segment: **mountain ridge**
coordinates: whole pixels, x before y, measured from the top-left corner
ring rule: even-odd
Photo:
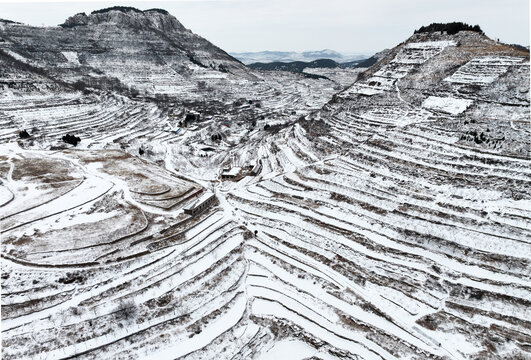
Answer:
[[[322,49],[324,50],[298,52],[294,51],[271,51],[249,52],[230,52],[233,56],[237,58],[245,64],[249,64],[259,62],[265,63],[272,62],[287,62],[302,61],[309,62],[320,59],[330,59],[339,62],[346,62],[359,60],[370,56],[370,54],[345,54],[329,49]]]
[[[253,63],[246,65],[250,68],[255,70],[272,71],[288,71],[298,73],[302,73],[304,69],[309,68],[309,69],[318,68],[344,68],[342,69],[351,68],[368,68],[377,62],[377,58],[373,56],[369,58],[360,60],[341,63],[339,63],[331,59],[319,59],[307,62],[302,61],[286,62]]]
[[[146,73],[152,84],[160,83],[159,88],[167,88],[173,84],[197,84],[200,76],[227,76],[222,74],[253,79],[254,75],[242,63],[211,43],[187,29],[171,14],[157,9],[139,10],[109,8],[89,14],[79,13],[68,18],[61,26],[44,28],[12,23],[3,23],[0,36],[4,41],[0,42],[1,50],[34,67],[44,69],[50,75],[64,82],[72,84],[79,81],[104,89],[115,86],[114,78],[120,82],[122,88],[130,88],[139,94],[154,95],[160,91],[145,82]]]

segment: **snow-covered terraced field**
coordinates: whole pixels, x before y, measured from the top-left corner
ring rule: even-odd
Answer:
[[[450,97],[443,97],[431,96],[426,99],[422,105],[425,108],[433,110],[441,111],[453,115],[457,115],[464,112],[473,102],[473,100],[467,99],[462,99]]]
[[[455,83],[468,84],[483,85],[491,83],[497,79],[498,77],[507,72],[509,66],[521,63],[523,58],[504,56],[506,57],[489,57],[477,58],[472,60],[463,66],[456,72],[444,80],[446,81]]]
[[[362,358],[427,357],[467,358],[492,346],[505,358],[526,352],[529,309],[530,284],[529,257],[531,249],[531,199],[526,191],[531,185],[531,160],[512,159],[455,147],[449,134],[436,133],[425,126],[414,126],[375,135],[344,155],[285,173],[240,190],[229,191],[227,199],[250,229],[257,232],[251,257],[260,276],[283,285],[267,285],[275,290],[262,290],[263,281],[256,281],[261,300],[252,308],[262,320],[287,322],[305,336],[315,336],[351,356],[358,353]]]
[[[420,65],[424,63],[441,52],[447,47],[456,45],[455,41],[442,40],[440,41],[431,41],[415,43],[411,42],[403,46],[396,55],[389,63],[382,67],[371,77],[366,80],[359,81],[355,84],[343,92],[340,96],[347,97],[352,94],[359,94],[369,96],[380,94],[386,91],[393,89],[397,80],[406,76],[409,72],[413,71]]]
[[[348,89],[332,96],[336,83],[286,74],[253,74],[262,81],[236,80],[203,69],[206,84],[198,85],[188,100],[132,99],[106,92],[86,94],[65,92],[55,97],[14,94],[0,98],[0,224],[2,231],[2,357],[6,359],[133,359],[280,359],[288,356],[297,359],[525,359],[530,357],[531,305],[531,167],[529,129],[529,59],[523,53],[471,32],[455,34],[418,34],[390,52]],[[68,132],[82,137],[76,148],[60,140]],[[194,102],[202,88],[218,100]],[[216,197],[204,207],[193,207],[211,191]],[[175,91],[160,78],[161,94]],[[70,52],[64,59],[76,63]]]
[[[194,218],[188,217],[178,207],[172,207],[170,212],[159,210],[156,204],[145,205],[137,196],[184,192],[199,187],[144,161],[132,167],[131,156],[122,152],[78,151],[57,153],[32,151],[22,151],[15,146],[3,145],[2,150],[8,157],[1,163],[9,166],[2,168],[3,190],[13,194],[11,201],[3,206],[2,231],[2,314],[4,358],[63,357],[75,356],[129,358],[135,350],[119,344],[128,344],[132,338],[144,338],[138,344],[147,355],[169,341],[179,343],[200,333],[203,327],[219,323],[218,328],[209,328],[210,334],[201,333],[207,344],[226,329],[227,323],[221,318],[229,316],[237,323],[245,309],[243,278],[245,264],[241,258],[242,228],[218,209],[214,208]],[[161,338],[158,333],[169,326],[174,329]],[[145,320],[138,322],[129,316],[129,312],[139,315]],[[58,185],[50,191],[38,181]],[[46,342],[38,341],[30,344],[34,339],[50,339]],[[27,200],[41,200],[37,205]],[[151,199],[152,204],[164,199]],[[232,314],[218,313],[224,309]],[[20,342],[28,345],[21,349]]]

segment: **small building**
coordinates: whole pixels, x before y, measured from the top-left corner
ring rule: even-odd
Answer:
[[[241,171],[241,167],[236,167],[232,168],[225,168],[222,173],[221,175],[222,179],[232,179],[236,177],[240,172]]]
[[[197,200],[184,208],[184,213],[191,216],[194,216],[202,212],[213,204],[216,198],[215,194],[209,191],[205,193]]]

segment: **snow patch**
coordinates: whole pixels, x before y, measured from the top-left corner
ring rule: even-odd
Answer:
[[[424,42],[410,43],[405,45],[393,59],[392,63],[407,64],[421,64],[425,62],[429,59],[435,56],[441,52],[447,47],[456,45],[456,41],[430,41],[428,42]]]
[[[424,42],[410,43],[406,45],[406,48],[413,49],[441,49],[441,50],[449,46],[454,46],[458,44],[455,41],[451,40],[444,40],[440,41],[432,41]]]
[[[69,51],[63,51],[62,54],[67,60],[70,63],[74,65],[80,65],[77,52]]]
[[[29,59],[28,59],[21,55],[11,50],[7,49],[3,49],[7,54],[11,56],[17,60],[18,60],[25,63],[30,63]]]
[[[422,107],[433,110],[436,110],[455,115],[459,114],[465,111],[473,102],[473,100],[466,99],[462,99],[450,97],[444,97],[430,96],[423,102]]]

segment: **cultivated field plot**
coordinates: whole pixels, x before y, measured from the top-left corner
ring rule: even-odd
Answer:
[[[156,196],[169,195],[176,197],[189,194],[182,205],[194,201],[201,188],[158,167],[119,151],[68,151],[58,152],[24,151],[13,145],[2,145],[2,170],[4,202],[2,216],[2,286],[3,358],[60,358],[72,356],[105,357],[130,358],[135,350],[126,345],[131,337],[143,338],[136,344],[148,353],[167,343],[196,343],[196,339],[188,340],[211,322],[225,328],[245,309],[241,277],[245,267],[240,253],[244,230],[215,208],[190,218],[182,214],[182,206],[163,211],[158,204],[168,200]],[[161,329],[173,329],[163,337],[159,336]],[[52,191],[46,186],[48,182],[57,185]],[[139,196],[151,196],[149,202]],[[39,204],[25,201],[39,199]]]
[[[164,218],[153,221],[153,216],[162,209],[170,210],[174,214],[202,190],[200,186],[177,177],[161,168],[120,151],[64,151],[59,153],[31,151],[22,151],[14,146],[3,145],[2,149],[6,150],[8,156],[3,162],[9,170],[2,188],[6,196],[1,219],[3,252],[15,260],[50,266],[94,263],[106,256],[120,252],[122,256],[136,254],[123,246],[129,246],[138,239],[148,236],[165,223]]]
[[[315,335],[329,343],[357,354],[365,352],[364,358],[391,358],[396,355],[407,356],[460,358],[481,351],[490,343],[500,353],[510,353],[530,340],[525,334],[530,326],[524,315],[515,318],[514,314],[529,314],[529,258],[531,232],[528,228],[530,197],[517,201],[507,199],[503,189],[508,181],[518,188],[527,188],[531,185],[528,162],[505,161],[498,174],[470,152],[453,153],[434,142],[417,141],[449,159],[440,164],[429,160],[437,157],[419,153],[419,149],[400,146],[408,137],[420,141],[415,133],[406,133],[395,139],[375,138],[350,155],[292,172],[230,194],[229,200],[259,236],[248,243],[255,276],[267,277],[268,281],[257,280],[249,286],[258,297],[253,303],[253,312],[264,321],[280,316],[300,331]],[[455,158],[465,156],[470,158],[466,169],[455,165]],[[501,339],[511,338],[511,334],[521,334],[516,343]],[[489,187],[482,187],[484,177],[489,177]],[[382,158],[393,158],[383,165]],[[457,187],[455,178],[464,180]]]

